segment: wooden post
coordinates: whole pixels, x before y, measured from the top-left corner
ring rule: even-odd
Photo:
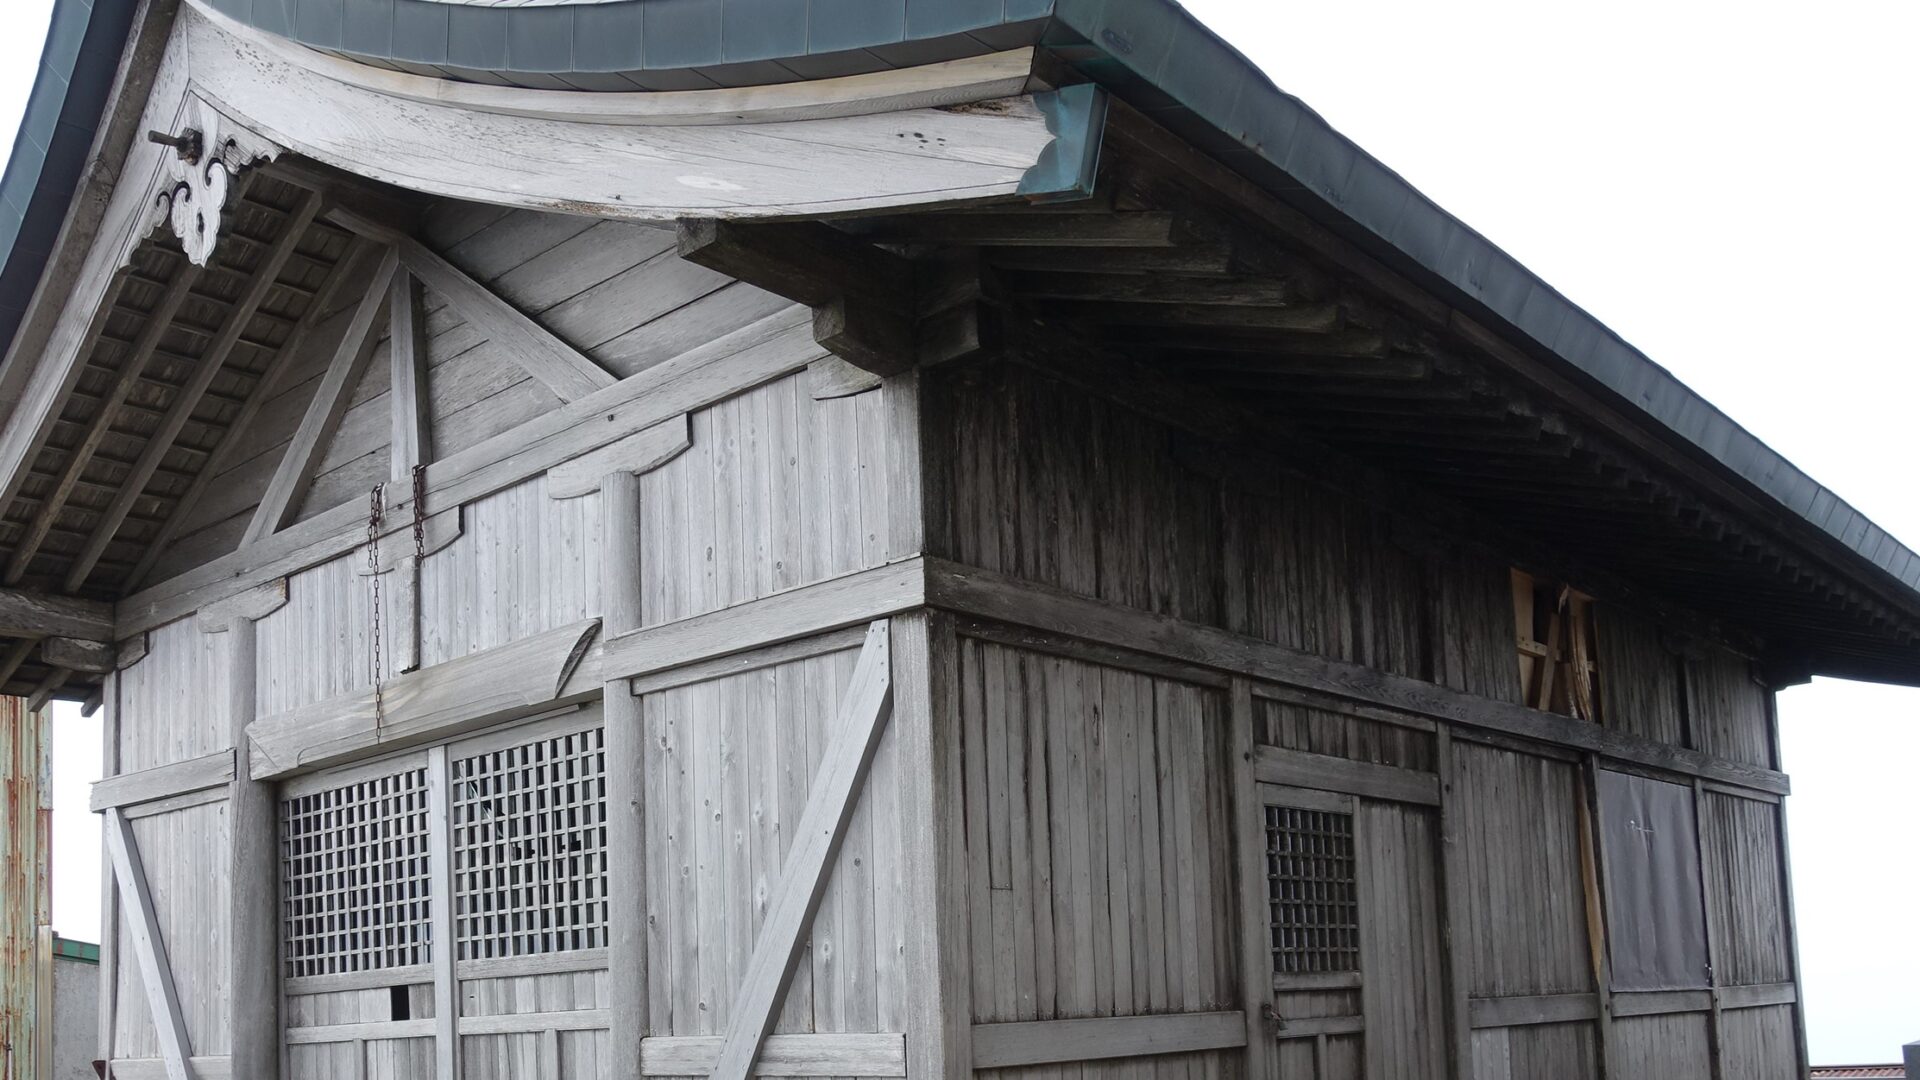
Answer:
[[[1441,722],[1436,729],[1436,766],[1440,783],[1440,843],[1439,862],[1442,882],[1441,911],[1442,940],[1448,983],[1448,1050],[1453,1080],[1469,1080],[1474,1076],[1470,1014],[1470,942],[1468,938],[1468,889],[1459,834],[1460,812],[1455,792],[1456,776],[1451,726]]]
[[[644,793],[645,735],[641,703],[625,678],[604,684],[604,743],[608,850],[613,854],[608,863],[610,1003],[610,1049],[614,1076],[639,1075],[641,1041],[647,1033],[648,969]],[[615,471],[601,481],[603,638],[637,630],[642,622],[639,478],[628,471]]]
[[[962,766],[958,725],[957,648],[950,618],[941,612],[915,611],[892,619],[894,678],[893,716],[901,791],[903,860],[908,884],[907,909],[918,914],[905,926],[904,970],[920,973],[909,984],[906,1006],[907,1075],[917,1080],[971,1080],[973,1075],[965,839],[962,830]]]
[[[1246,1018],[1247,1072],[1250,1080],[1266,1080],[1273,1075],[1275,1029],[1268,1017],[1275,997],[1266,865],[1265,813],[1254,774],[1255,738],[1251,682],[1237,677],[1230,684],[1230,737],[1236,873],[1239,889],[1242,991]]]
[[[99,960],[100,1000],[98,1019],[98,1055],[101,1060],[110,1062],[113,1058],[118,986],[118,929],[119,915],[112,860],[103,843],[100,855],[101,861],[100,956]],[[102,745],[102,777],[112,777],[119,773],[120,714],[118,670],[108,674],[103,682]]]
[[[460,1076],[459,999],[456,969],[458,963],[452,890],[449,763],[446,746],[438,745],[428,751],[427,773],[428,791],[428,863],[431,875],[430,896],[430,918],[436,1030],[435,1043],[435,1074],[438,1080],[457,1080]]]
[[[1584,755],[1578,783],[1578,817],[1582,881],[1589,939],[1589,957],[1598,1005],[1597,1030],[1601,1078],[1613,1075],[1612,1063],[1610,962],[1604,904],[1602,899],[1604,856],[1599,847],[1599,817],[1595,755]]]
[[[248,768],[250,745],[245,728],[254,718],[256,700],[257,636],[253,618],[236,614],[224,630],[229,652],[229,727],[234,753],[234,777],[229,788],[230,867],[228,904],[231,939],[228,962],[228,985],[230,990],[232,1075],[270,1077],[277,1075],[281,1032],[278,905],[262,900],[278,896],[277,827],[273,786],[252,780]]]

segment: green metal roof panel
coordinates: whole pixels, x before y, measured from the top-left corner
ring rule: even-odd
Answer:
[[[32,90],[0,186],[0,350],[10,343],[43,272],[76,187],[105,104],[137,0],[56,0]]]

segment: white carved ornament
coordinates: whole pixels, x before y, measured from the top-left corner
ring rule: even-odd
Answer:
[[[149,230],[164,224],[176,235],[189,259],[196,265],[206,266],[218,241],[226,202],[235,177],[247,168],[276,157],[282,148],[265,138],[228,120],[223,114],[201,102],[194,102],[181,116],[174,131],[166,134],[179,145],[169,148],[164,155]]]

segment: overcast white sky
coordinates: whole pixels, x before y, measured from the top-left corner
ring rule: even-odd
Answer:
[[[1914,193],[1920,148],[1920,4],[1839,0],[1813,5],[1622,0],[1577,4],[1516,0],[1348,0],[1335,4],[1274,4],[1258,0],[1191,0],[1187,6],[1348,135],[1912,546],[1920,541],[1920,501],[1914,473],[1920,346],[1908,323],[1920,294],[1920,200]],[[1920,691],[1823,681],[1781,695],[1784,753],[1796,787],[1788,814],[1813,1061],[1896,1061],[1901,1043],[1920,1038],[1920,785]],[[98,934],[98,826],[86,810],[86,784],[100,772],[98,726],[67,709],[56,714],[55,917],[61,933],[90,940]],[[0,131],[15,131],[44,36],[49,0],[8,0],[0,17]]]

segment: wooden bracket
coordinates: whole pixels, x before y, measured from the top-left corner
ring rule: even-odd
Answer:
[[[206,633],[220,633],[228,630],[236,620],[256,621],[284,606],[289,599],[289,580],[282,577],[239,594],[208,604],[200,610],[198,617],[199,628]]]
[[[570,499],[599,491],[606,477],[613,473],[644,474],[667,463],[691,446],[689,416],[682,414],[552,468],[547,472],[547,494],[553,499]]]
[[[798,222],[748,224],[706,218],[681,220],[678,225],[679,257],[814,308],[815,341],[855,366],[882,376],[910,369],[915,360],[914,320],[915,306],[913,262],[825,224]]]

